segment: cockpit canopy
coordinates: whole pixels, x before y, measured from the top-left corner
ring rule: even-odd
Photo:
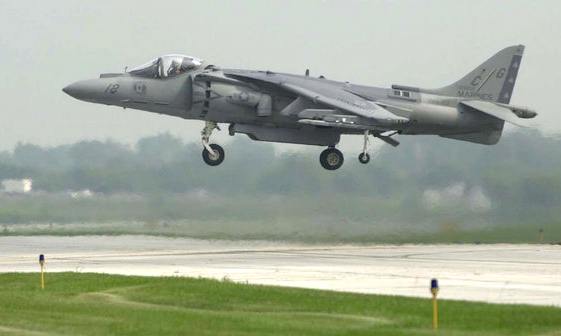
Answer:
[[[171,78],[189,71],[195,70],[199,68],[203,65],[203,61],[199,59],[189,56],[173,54],[160,57],[147,63],[129,70],[128,73],[132,76],[150,78]]]

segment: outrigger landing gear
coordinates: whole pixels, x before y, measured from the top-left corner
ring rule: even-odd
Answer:
[[[216,144],[210,144],[209,140],[215,128],[216,129],[220,130],[216,123],[217,122],[207,121],[206,120],[205,125],[201,133],[201,137],[203,146],[202,156],[205,163],[210,166],[216,166],[222,163],[225,157],[225,153],[222,147]]]
[[[323,168],[330,170],[335,170],[341,167],[344,161],[344,157],[342,153],[334,147],[329,147],[321,153],[320,158],[320,162]]]
[[[370,159],[370,156],[367,151],[368,151],[369,137],[368,139],[369,133],[371,131],[367,130],[365,131],[364,132],[364,139],[363,150],[361,154],[360,152],[358,159],[360,163],[365,164],[369,163]]]

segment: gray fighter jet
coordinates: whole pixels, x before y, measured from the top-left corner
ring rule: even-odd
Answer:
[[[212,65],[194,57],[179,55],[166,55],[123,73],[100,75],[100,78],[76,82],[62,89],[69,95],[84,101],[147,111],[188,119],[202,120],[206,123],[201,133],[204,161],[211,166],[218,166],[225,158],[223,147],[209,142],[212,133],[222,123],[228,124],[229,135],[247,134],[252,140],[323,146],[328,147],[320,154],[320,163],[326,170],[340,169],[345,157],[336,147],[342,134],[355,134],[364,136],[364,145],[358,161],[365,164],[371,160],[368,151],[369,136],[375,137],[393,146],[400,144],[394,137],[399,134],[430,134],[452,139],[488,145],[496,144],[500,139],[505,121],[514,124],[519,124],[519,118],[533,118],[538,114],[530,109],[509,104],[525,47],[520,45],[503,49],[457,82],[439,89],[426,89],[410,86],[394,85],[390,88],[379,88],[331,80],[323,77],[312,77],[307,69],[304,75],[289,74],[266,71],[227,69]]]

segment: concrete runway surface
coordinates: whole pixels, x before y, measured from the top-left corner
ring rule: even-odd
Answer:
[[[216,278],[250,283],[311,288],[353,292],[429,297],[429,282],[432,277],[438,278],[441,286],[440,298],[505,303],[520,303],[561,306],[561,246],[547,245],[334,245],[311,245],[258,241],[209,241],[192,239],[139,236],[105,236],[37,237],[0,237],[0,272],[38,272],[38,254],[46,254],[46,272],[75,271],[154,276],[184,276]]]

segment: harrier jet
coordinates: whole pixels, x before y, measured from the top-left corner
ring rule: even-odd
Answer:
[[[519,118],[533,118],[538,114],[530,109],[509,104],[525,47],[518,45],[503,49],[455,83],[438,89],[426,89],[412,86],[394,85],[390,88],[380,88],[310,76],[308,69],[302,75],[263,71],[228,69],[209,64],[198,58],[174,54],[160,57],[123,73],[101,74],[100,78],[76,82],[62,90],[73,97],[84,101],[146,111],[206,122],[201,134],[204,161],[212,167],[223,163],[225,155],[223,148],[209,140],[214,130],[220,130],[219,124],[228,124],[229,135],[245,134],[253,140],[321,146],[325,147],[318,160],[325,169],[336,170],[342,166],[345,156],[336,148],[342,134],[363,135],[364,144],[358,160],[365,164],[371,160],[368,151],[369,137],[373,136],[393,146],[400,145],[395,136],[402,135],[430,134],[457,140],[489,145],[496,144],[500,139],[505,121],[514,124],[519,124]]]

